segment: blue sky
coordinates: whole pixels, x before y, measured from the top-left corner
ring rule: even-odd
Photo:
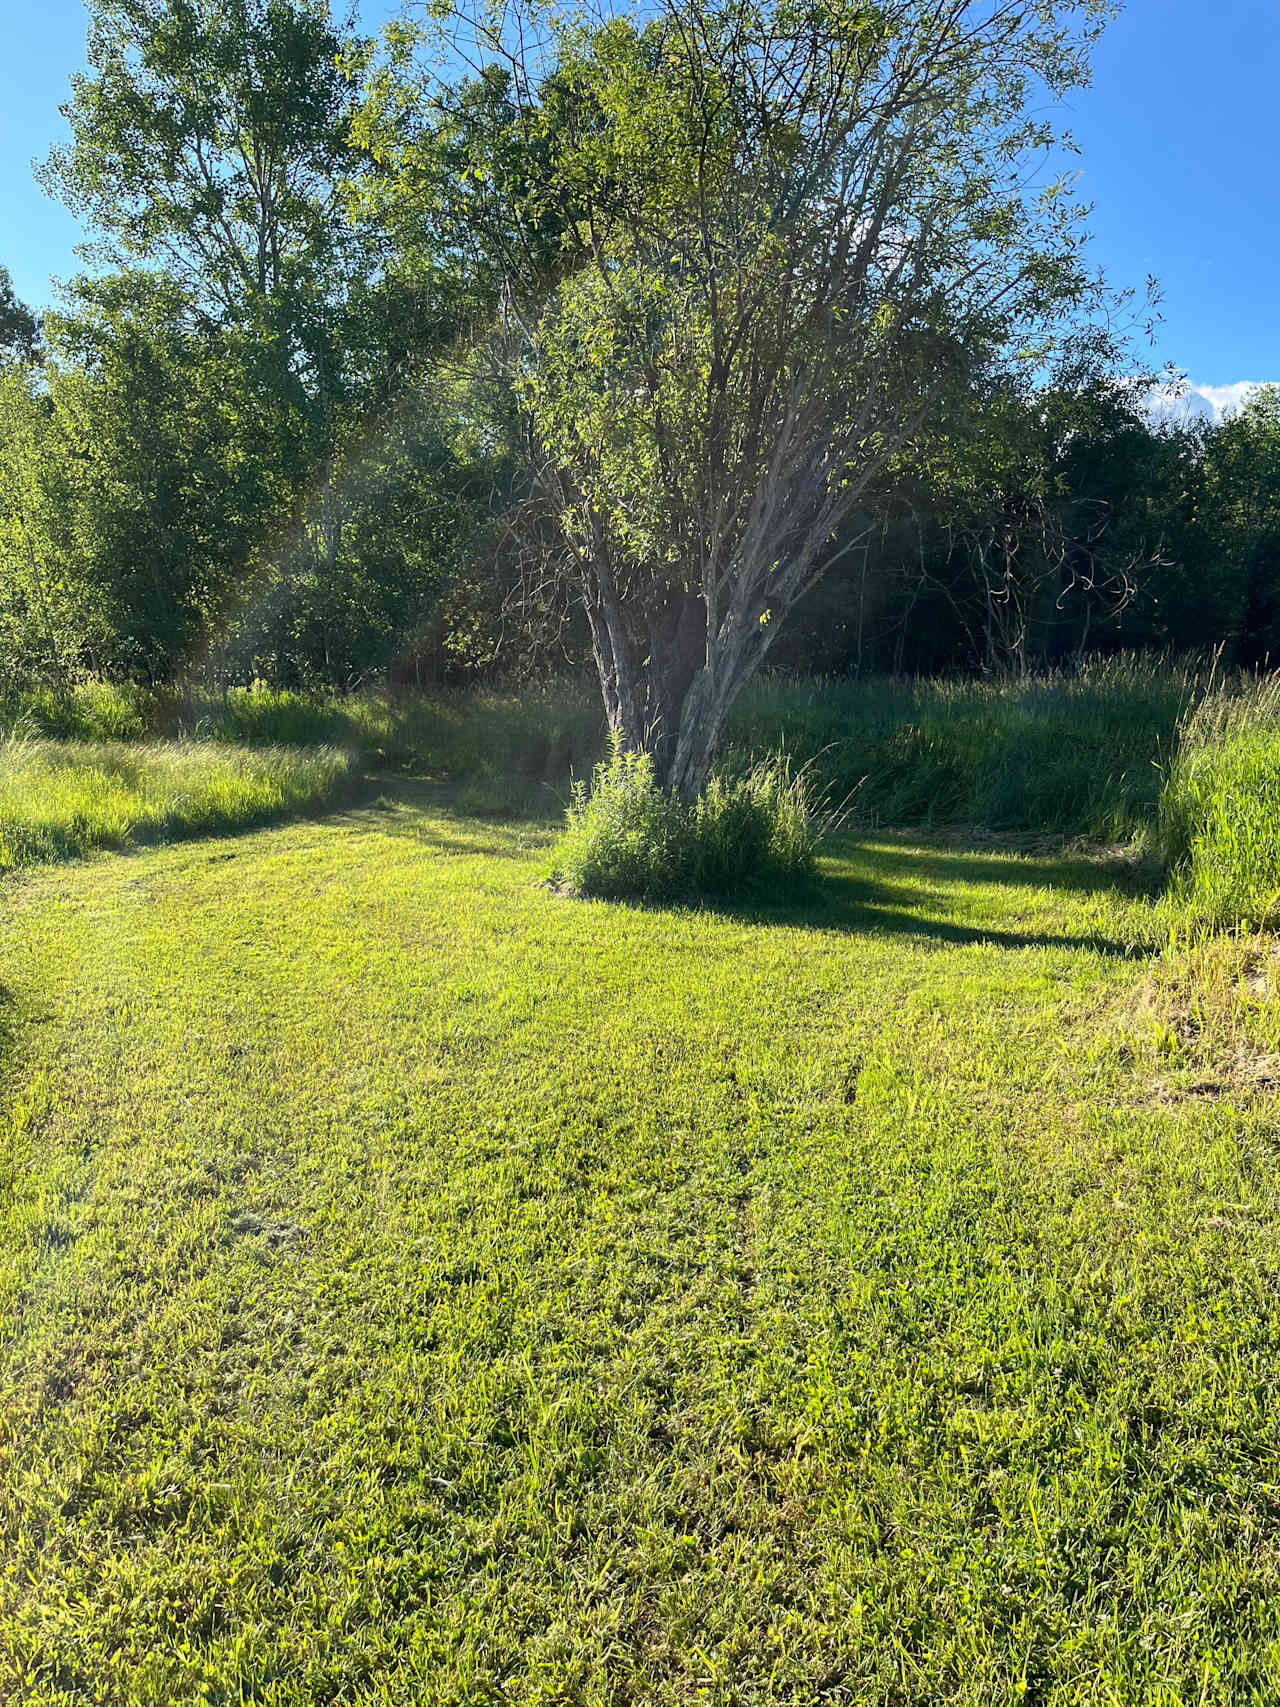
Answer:
[[[1068,120],[1081,146],[1082,191],[1094,204],[1095,256],[1114,284],[1142,285],[1149,272],[1160,278],[1164,296],[1157,358],[1175,362],[1200,386],[1221,387],[1248,380],[1280,379],[1280,141],[1275,110],[1280,88],[1280,6],[1271,0],[1132,0],[1096,55],[1094,86],[1072,98]],[[52,299],[51,278],[76,271],[77,222],[34,185],[30,163],[66,134],[57,106],[66,98],[70,76],[84,61],[85,14],[80,0],[0,0],[5,50],[0,62],[0,262],[10,267],[18,293],[35,307]],[[365,20],[372,25],[394,11],[394,0],[364,0]]]

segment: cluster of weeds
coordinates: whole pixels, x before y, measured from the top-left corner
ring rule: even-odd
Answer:
[[[778,761],[759,763],[737,777],[714,777],[697,801],[686,802],[657,782],[651,756],[615,748],[606,762],[597,767],[591,783],[574,785],[565,829],[553,853],[553,882],[581,897],[668,900],[704,895],[729,896],[765,890],[776,895],[812,878],[819,824],[808,797],[805,779]]]

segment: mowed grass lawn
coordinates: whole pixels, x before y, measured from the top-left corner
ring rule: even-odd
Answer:
[[[1161,917],[1105,864],[880,841],[834,848],[822,900],[769,917],[577,904],[537,887],[550,830],[460,819],[435,789],[396,784],[394,799],[313,822],[38,872],[0,890],[9,1061],[3,1130],[11,1166],[2,1249],[0,1698],[7,1703],[1131,1703],[1274,1702],[1280,1689],[1280,1336],[1276,1111],[1268,1079],[1198,1086],[1146,999]]]

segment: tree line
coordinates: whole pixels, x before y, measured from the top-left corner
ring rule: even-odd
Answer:
[[[1105,7],[1083,0],[1032,9],[992,0],[677,0],[605,16],[522,5],[495,13],[438,7],[370,42],[315,0],[90,0],[89,62],[64,107],[72,137],[38,168],[42,183],[84,221],[86,269],[37,320],[0,271],[0,691],[91,674],[341,688],[593,666],[623,741],[660,747],[664,772],[696,792],[731,697],[765,663],[829,672],[1023,669],[1116,647],[1225,648],[1234,662],[1261,667],[1280,650],[1280,400],[1267,390],[1221,425],[1151,426],[1117,300],[1089,267],[1086,223],[1067,183],[1027,171],[1061,145],[1043,102],[1082,81]]]

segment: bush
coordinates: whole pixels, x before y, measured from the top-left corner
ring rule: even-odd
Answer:
[[[565,829],[554,851],[552,880],[577,895],[594,898],[668,900],[702,895],[729,896],[755,891],[777,892],[795,887],[813,874],[818,825],[806,799],[804,780],[776,762],[758,764],[739,778],[715,778],[698,801],[687,804],[657,784],[650,756],[615,749],[608,761],[597,767],[590,787],[581,782],[574,786]]]

